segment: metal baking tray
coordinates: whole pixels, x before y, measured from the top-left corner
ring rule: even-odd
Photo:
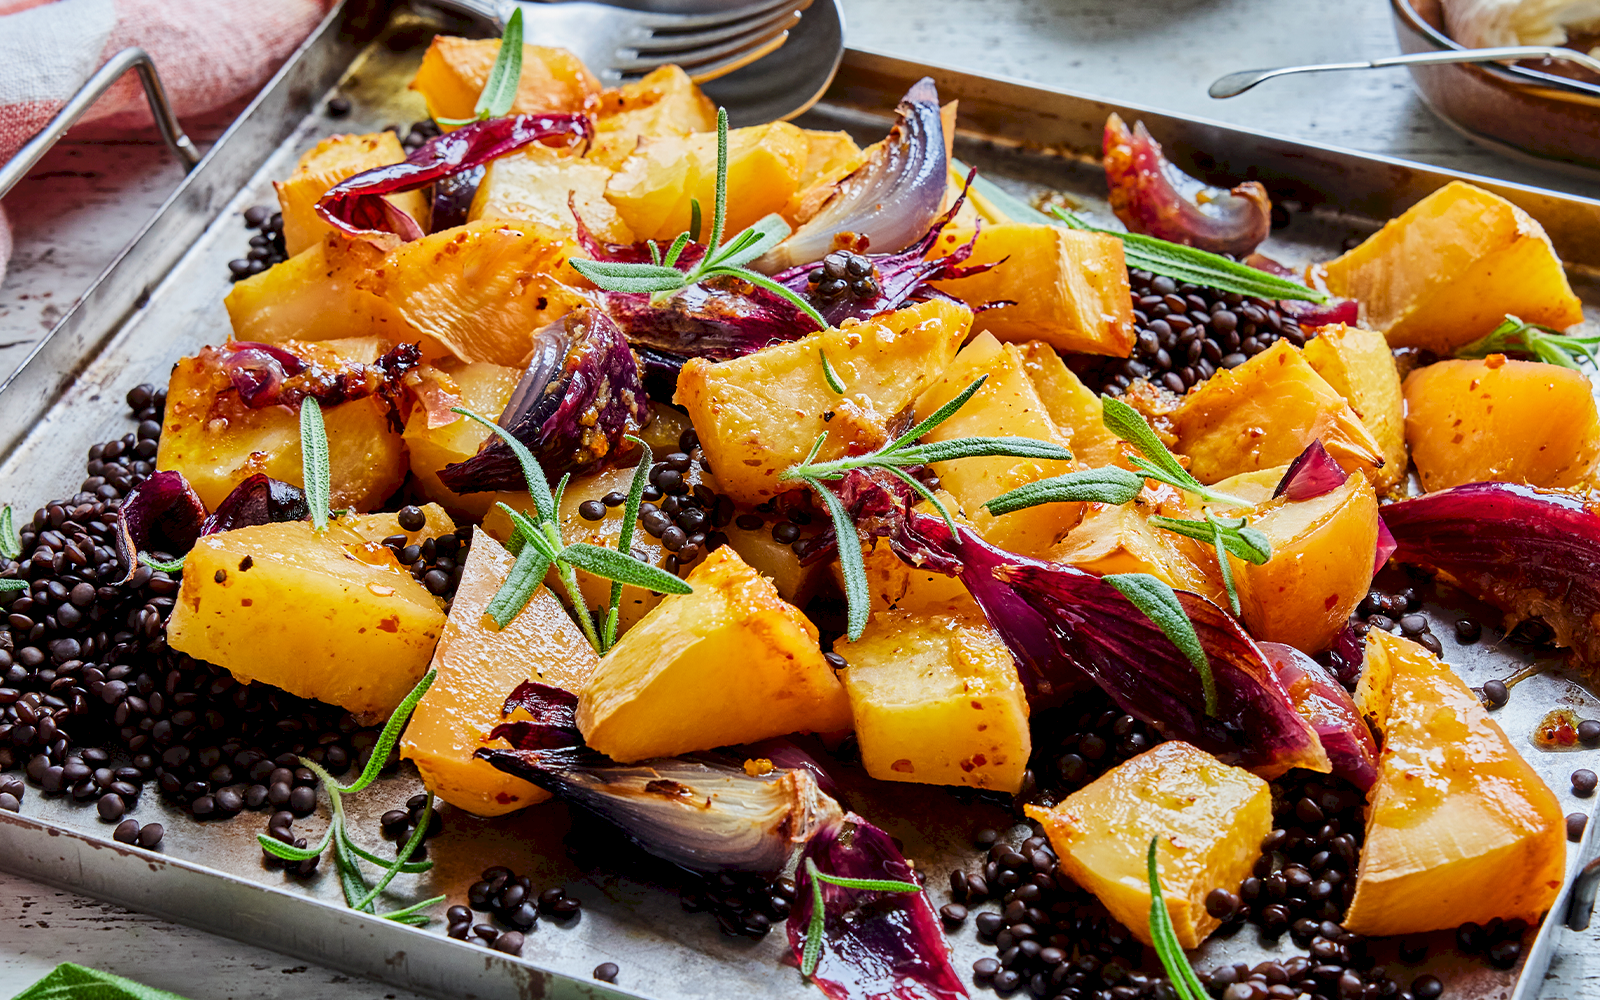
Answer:
[[[263,867],[255,837],[264,827],[263,813],[203,824],[165,808],[154,793],[141,799],[136,818],[166,824],[166,838],[156,852],[116,844],[93,811],[30,790],[19,814],[0,812],[0,868],[422,993],[464,998],[816,996],[782,960],[787,951],[781,928],[762,940],[724,937],[708,915],[683,913],[678,900],[636,872],[581,871],[563,844],[569,816],[556,802],[491,822],[446,809],[445,832],[431,844],[434,872],[397,881],[387,907],[442,893],[458,903],[483,867],[507,863],[541,887],[562,886],[585,902],[581,918],[570,928],[542,921],[518,959],[446,938],[440,922],[418,930],[347,910],[329,866],[304,883]],[[399,3],[346,0],[299,50],[125,251],[0,390],[0,498],[25,509],[77,489],[82,448],[128,430],[123,393],[139,381],[164,382],[175,358],[226,338],[227,262],[244,248],[243,209],[272,199],[270,179],[288,175],[298,154],[327,132],[370,130],[423,117],[423,104],[405,86],[431,35],[472,28]],[[826,98],[799,123],[881,137],[896,100],[917,77],[933,75],[943,99],[961,101],[957,155],[1022,196],[1046,187],[1104,213],[1104,180],[1096,161],[1106,113],[1143,118],[1180,165],[1208,177],[1254,177],[1297,209],[1265,249],[1286,262],[1329,256],[1459,174],[851,50]],[[856,808],[903,841],[939,905],[946,901],[949,871],[977,863],[972,831],[1011,824],[1010,812],[936,787],[878,783],[844,767],[840,776]],[[1594,750],[1550,755],[1534,749],[1530,735],[1546,710],[1559,705],[1600,717],[1600,702],[1557,668],[1520,684],[1497,718],[1570,810],[1593,813],[1595,802],[1573,798],[1567,775],[1600,757]],[[1600,202],[1472,177],[1526,208],[1546,225],[1594,319],[1600,315]],[[1426,969],[1444,977],[1454,998],[1535,998],[1550,954],[1565,933],[1552,916],[1525,950],[1524,967],[1502,972],[1455,954],[1444,931]],[[1529,649],[1500,642],[1492,629],[1478,646],[1456,646],[1448,624],[1462,608],[1428,605],[1449,661],[1473,685],[1531,663]],[[355,835],[375,837],[377,817],[418,790],[416,775],[405,767],[351,802]],[[1207,944],[1197,966],[1291,953],[1289,940],[1266,946],[1248,932]],[[969,923],[952,936],[956,967],[966,979],[973,960],[988,953]],[[334,92],[353,99],[354,114],[335,123],[319,113]],[[591,969],[610,960],[622,968],[615,988],[591,980]],[[314,835],[321,823],[313,816],[297,824]],[[1590,848],[1573,846],[1570,867]]]

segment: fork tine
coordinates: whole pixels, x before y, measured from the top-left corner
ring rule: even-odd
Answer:
[[[787,12],[781,18],[772,20],[759,29],[741,34],[720,44],[676,51],[659,51],[644,55],[634,54],[628,49],[620,49],[610,64],[623,73],[646,73],[665,64],[678,64],[693,77],[700,67],[739,57],[754,49],[762,49],[763,54],[777,47],[763,48],[777,36],[784,35],[799,23],[801,16],[798,12]]]
[[[632,45],[632,49],[641,56],[670,52],[684,52],[701,49],[744,36],[753,36],[775,25],[780,25],[785,29],[794,27],[793,15],[809,7],[811,0],[790,0],[794,10],[784,9],[762,18],[743,21],[720,28],[689,33],[655,34]]]
[[[789,32],[785,31],[762,45],[748,50],[723,61],[707,66],[698,67],[689,74],[692,81],[697,84],[702,84],[733,72],[762,58],[781,47],[787,40]]]
[[[700,15],[685,15],[664,13],[630,12],[630,20],[657,33],[664,32],[701,30],[714,28],[771,14],[787,7],[791,8],[797,6],[795,0],[756,0],[749,5]]]

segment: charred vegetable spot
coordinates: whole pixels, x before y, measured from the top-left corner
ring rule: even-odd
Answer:
[[[383,631],[394,633],[398,631],[400,622],[398,616],[391,616],[379,622],[378,628]]]
[[[253,606],[253,599],[249,598],[242,598],[240,603],[242,607],[249,607]]]
[[[693,798],[694,794],[691,789],[679,782],[665,779],[649,781],[644,789],[647,794],[653,794],[671,798]]]
[[[250,570],[253,565],[253,556],[247,555],[242,558],[238,565],[239,571],[244,572]]]
[[[214,573],[214,581],[218,584],[224,584],[227,579],[227,575],[226,570],[220,569]]]
[[[900,759],[891,764],[891,769],[897,772],[904,773],[914,773],[914,767],[910,759]]]

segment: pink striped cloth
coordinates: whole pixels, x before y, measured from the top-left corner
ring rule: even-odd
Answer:
[[[68,98],[110,55],[127,46],[141,46],[152,55],[180,119],[208,113],[256,92],[324,16],[332,0],[0,0],[0,162],[9,157],[48,122]],[[73,132],[96,136],[153,133],[153,123],[137,80],[131,72],[96,103]],[[10,228],[0,204],[0,281],[12,248]]]

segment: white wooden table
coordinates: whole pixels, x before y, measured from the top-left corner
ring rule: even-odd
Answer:
[[[1352,59],[1397,51],[1385,0],[843,0],[851,44],[951,67],[1088,92],[1337,145],[1600,197],[1600,184],[1517,164],[1475,147],[1435,119],[1415,95],[1403,70],[1288,78],[1223,103],[1205,97],[1205,86],[1219,74],[1243,68]],[[295,1000],[411,1000],[412,995],[0,873],[0,997],[9,997],[63,960],[100,967],[200,1000],[291,998]],[[0,294],[0,368],[9,371],[148,216],[181,176],[159,145],[135,143],[112,146],[65,145],[48,157],[5,201],[16,232],[16,251]],[[1570,939],[1547,979],[1543,1000],[1600,1000],[1600,939],[1594,930]]]

